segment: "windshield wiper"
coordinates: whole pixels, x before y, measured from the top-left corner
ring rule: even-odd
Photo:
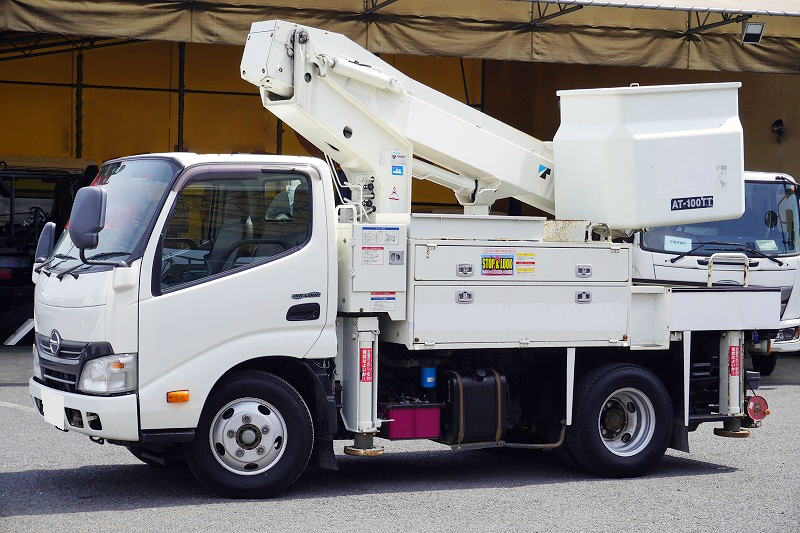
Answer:
[[[759,257],[765,258],[774,262],[780,266],[783,266],[783,262],[774,257],[754,249],[750,248],[746,244],[721,241],[707,241],[698,243],[690,250],[681,253],[668,260],[672,263],[674,263],[686,256],[691,254],[707,245],[715,245],[734,246],[746,252],[749,252]]]
[[[114,251],[116,252],[103,252],[95,254],[87,258],[90,260],[101,259],[120,256],[125,255],[130,255],[130,252]]]
[[[74,272],[76,270],[85,266],[87,266],[82,263],[63,271],[56,275],[56,278],[60,281],[67,275],[73,275],[74,279],[78,279],[78,274]]]
[[[107,258],[118,256],[128,256],[132,252],[126,251],[100,252],[87,258],[82,248],[79,252],[79,256],[82,262],[87,265],[102,265],[126,267],[129,265],[124,261],[98,261],[98,259]]]
[[[744,245],[740,245],[743,250],[751,253],[757,256],[765,258],[770,260],[774,262],[780,266],[782,266],[785,264],[783,262],[774,257],[754,249],[748,247]]]
[[[668,260],[672,263],[674,263],[683,258],[693,253],[703,247],[707,245],[716,244],[727,244],[727,243],[716,241],[707,241],[698,243],[695,247],[687,251],[681,253]],[[668,253],[672,253],[674,252],[665,251]]]
[[[60,259],[62,260],[59,265],[68,260],[73,260],[78,259],[72,256],[63,254],[55,254],[54,256],[37,267],[33,270],[37,273],[44,271],[45,274],[49,276],[50,274],[49,270],[44,268],[49,265],[56,259]]]

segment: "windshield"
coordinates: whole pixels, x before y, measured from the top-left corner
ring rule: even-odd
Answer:
[[[168,160],[150,159],[134,159],[113,162],[104,165],[91,185],[104,187],[107,193],[105,224],[98,237],[98,245],[95,249],[86,251],[86,257],[90,259],[119,261],[128,259],[138,246],[165,194],[175,173],[174,167]],[[66,230],[62,235],[54,252],[54,258],[48,269],[53,270],[66,269],[81,265],[78,254]]]
[[[692,252],[692,255],[709,255],[715,252],[746,248],[768,255],[797,255],[800,244],[800,226],[798,218],[798,199],[796,195],[797,186],[790,182],[778,181],[774,182],[745,182],[745,211],[742,217],[731,220],[654,228],[642,233],[642,247],[648,250],[678,254],[688,252],[705,242],[709,243]],[[759,254],[742,250],[751,257]]]

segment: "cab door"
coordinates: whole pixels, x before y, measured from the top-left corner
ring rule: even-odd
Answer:
[[[199,417],[207,393],[223,373],[244,360],[270,356],[305,357],[322,337],[333,357],[335,353],[335,321],[329,301],[330,268],[337,265],[329,260],[333,231],[328,222],[326,188],[314,167],[261,168],[264,165],[205,165],[185,170],[174,187],[155,229],[144,258],[142,279],[140,290],[139,333],[139,391],[142,429],[193,427]],[[167,391],[189,389],[190,401],[184,404],[166,404]]]

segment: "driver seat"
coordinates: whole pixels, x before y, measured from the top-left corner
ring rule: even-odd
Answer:
[[[250,216],[249,195],[245,183],[237,182],[225,196],[225,203],[223,209],[223,222],[217,229],[217,233],[209,253],[206,257],[209,276],[232,268],[238,256],[248,254],[242,254],[244,246],[234,247],[239,241],[253,239],[253,224]]]

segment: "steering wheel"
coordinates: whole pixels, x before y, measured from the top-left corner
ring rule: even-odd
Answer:
[[[228,246],[220,256],[226,259],[220,263],[225,266],[236,251],[243,246],[254,244],[272,244],[280,246],[284,252],[286,250],[290,247],[283,241],[279,239],[260,239],[243,239],[235,242]]]

